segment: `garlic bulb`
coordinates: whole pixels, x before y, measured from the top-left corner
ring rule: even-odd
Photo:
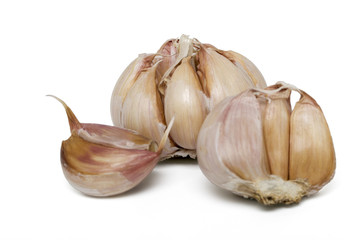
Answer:
[[[111,102],[111,114],[114,125],[124,128],[132,129],[148,138],[158,141],[164,133],[166,127],[172,117],[177,116],[170,134],[170,139],[166,144],[161,158],[168,158],[174,155],[196,157],[195,153],[197,138],[200,127],[208,112],[226,97],[234,95],[252,87],[265,88],[266,84],[264,79],[260,72],[253,63],[243,56],[232,51],[222,51],[209,44],[203,44],[196,39],[192,39],[183,34],[180,38],[167,40],[160,48],[156,54],[142,54],[128,66],[117,82],[113,91]]]
[[[64,175],[70,184],[76,189],[85,194],[93,196],[110,196],[122,193],[136,186],[148,175],[149,175],[159,160],[173,122],[173,120],[169,123],[168,128],[165,132],[159,144],[133,131],[116,127],[97,124],[80,123],[71,110],[63,101],[56,97],[52,96],[62,103],[66,111],[70,127],[71,133],[70,138],[62,142],[61,151],[61,163]]]
[[[291,85],[284,83],[279,83],[264,90],[256,89],[249,89],[235,96],[228,97],[215,107],[207,116],[199,132],[197,144],[197,155],[200,168],[206,177],[213,183],[238,195],[253,198],[266,205],[282,203],[289,204],[299,202],[303,196],[311,195],[318,191],[333,178],[335,170],[335,153],[329,128],[321,109],[314,99],[303,91]],[[296,91],[302,95],[292,111],[290,104],[290,91]]]

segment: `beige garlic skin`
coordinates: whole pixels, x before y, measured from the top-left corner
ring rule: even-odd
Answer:
[[[265,88],[266,84],[260,72],[253,63],[243,56],[231,51],[222,51],[209,44],[204,44],[183,34],[180,38],[167,40],[155,54],[140,55],[138,59],[134,60],[121,76],[116,84],[112,94],[111,107],[111,114],[114,125],[124,128],[132,129],[145,136],[156,141],[162,136],[167,124],[172,117],[177,116],[170,134],[170,138],[163,151],[162,159],[170,158],[174,155],[196,157],[195,151],[199,129],[207,114],[218,103],[225,98],[239,93],[253,87]]]
[[[197,155],[200,168],[206,177],[213,183],[238,195],[245,197],[253,198],[266,205],[283,203],[288,204],[299,202],[303,197],[317,192],[333,178],[335,170],[335,153],[330,131],[324,116],[316,101],[303,91],[291,85],[284,83],[279,83],[264,90],[256,89],[251,89],[232,97],[228,97],[219,104],[215,108],[206,118],[199,132],[197,144]],[[300,93],[301,97],[291,112],[290,99],[290,91],[296,91]]]
[[[63,104],[67,114],[71,132],[71,136],[67,140],[62,142],[61,151],[61,163],[64,175],[68,181],[74,188],[87,195],[100,197],[116,195],[127,191],[136,186],[148,176],[158,162],[173,122],[169,122],[169,127],[165,133],[159,144],[133,131],[112,126],[96,124],[80,123],[71,110],[63,101],[55,97],[58,100]]]

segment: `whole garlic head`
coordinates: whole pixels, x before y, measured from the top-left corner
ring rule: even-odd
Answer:
[[[330,131],[322,111],[316,101],[305,92],[291,85],[284,83],[279,83],[264,90],[256,89],[249,89],[235,96],[226,98],[208,114],[199,132],[197,144],[197,155],[200,168],[206,177],[213,183],[238,195],[253,198],[266,205],[282,203],[289,204],[299,202],[303,196],[314,194],[318,191],[333,178],[335,170],[335,152]],[[290,104],[290,92],[294,90],[299,92],[301,97],[292,111]]]
[[[177,116],[170,134],[170,142],[165,146],[162,157],[167,158],[175,155],[180,156],[188,156],[195,158],[195,152],[198,133],[201,125],[207,114],[218,103],[225,98],[239,93],[247,89],[255,87],[262,88],[267,86],[260,72],[251,61],[236,52],[220,50],[209,44],[204,44],[183,34],[180,38],[167,40],[160,48],[156,54],[142,54],[128,66],[118,80],[113,91],[111,102],[111,114],[114,125],[124,128],[132,129],[148,138],[158,141],[164,133],[166,127],[172,117]]]

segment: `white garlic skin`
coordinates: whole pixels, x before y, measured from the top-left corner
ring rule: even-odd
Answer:
[[[292,129],[298,129],[303,132],[290,133],[290,142],[287,133],[282,136],[288,141],[290,153],[277,153],[286,157],[288,162],[278,166],[284,166],[289,172],[280,176],[276,175],[278,171],[272,172],[269,162],[267,147],[272,147],[265,142],[273,139],[268,128],[265,132],[263,121],[269,118],[269,112],[265,113],[263,111],[272,111],[276,114],[282,114],[277,110],[288,112],[288,107],[281,102],[273,102],[279,109],[274,109],[262,107],[258,99],[260,94],[266,95],[270,103],[272,96],[291,85],[279,85],[273,90],[247,90],[235,96],[226,98],[211,111],[206,118],[199,132],[197,144],[197,153],[199,166],[204,174],[212,183],[241,196],[253,198],[266,205],[283,203],[288,204],[299,202],[302,197],[316,192],[333,178],[335,167],[335,156],[331,136],[325,119],[318,105],[309,106],[311,110],[304,113],[296,109],[307,109],[309,102],[305,100],[304,94],[294,110],[295,114],[291,118]],[[318,129],[313,133],[314,128],[300,129],[302,125],[296,121],[312,121],[318,118],[318,123],[311,122],[304,123],[313,125]],[[308,135],[314,139],[307,142],[312,144],[305,145],[304,140]],[[286,112],[282,120],[291,122]],[[317,137],[321,139],[321,143],[315,143]],[[269,124],[275,126],[270,117]],[[272,157],[276,156],[276,147],[275,148]],[[278,167],[276,163],[272,162],[273,167]],[[264,134],[269,134],[269,138],[265,138]],[[313,168],[306,170],[306,165]],[[295,123],[300,128],[294,128]],[[299,89],[292,89],[301,93]],[[303,156],[309,156],[306,160]],[[311,118],[308,114],[316,117]]]

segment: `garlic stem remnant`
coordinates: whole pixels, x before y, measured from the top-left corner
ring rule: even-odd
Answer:
[[[238,195],[253,198],[266,205],[283,203],[288,204],[299,202],[303,196],[307,196],[316,193],[333,178],[335,170],[335,153],[330,131],[322,111],[316,101],[305,92],[291,85],[282,82],[264,89],[249,89],[235,96],[226,98],[213,109],[206,118],[199,132],[197,144],[197,153],[199,165],[205,176],[213,183]],[[302,96],[292,111],[290,104],[290,91],[296,91]]]
[[[201,125],[207,114],[218,103],[225,98],[239,93],[247,89],[255,87],[262,88],[266,87],[265,81],[260,72],[252,62],[240,54],[232,51],[223,51],[209,44],[204,44],[183,34],[180,38],[167,40],[155,54],[142,54],[127,67],[117,82],[113,91],[111,102],[111,114],[114,125],[124,128],[132,129],[145,136],[156,141],[162,136],[171,118],[177,116],[170,134],[170,139],[166,144],[161,158],[165,159],[174,156],[188,156],[195,158],[195,152],[198,133]]]
[[[52,96],[62,103],[66,111],[70,127],[71,135],[67,140],[62,142],[61,151],[61,163],[64,175],[70,184],[76,189],[85,194],[93,196],[110,196],[119,194],[129,190],[139,184],[152,170],[160,159],[160,155],[164,147],[174,119],[169,124],[159,144],[139,134],[132,130],[123,129],[118,127],[96,124],[80,123],[69,107],[59,98]]]

